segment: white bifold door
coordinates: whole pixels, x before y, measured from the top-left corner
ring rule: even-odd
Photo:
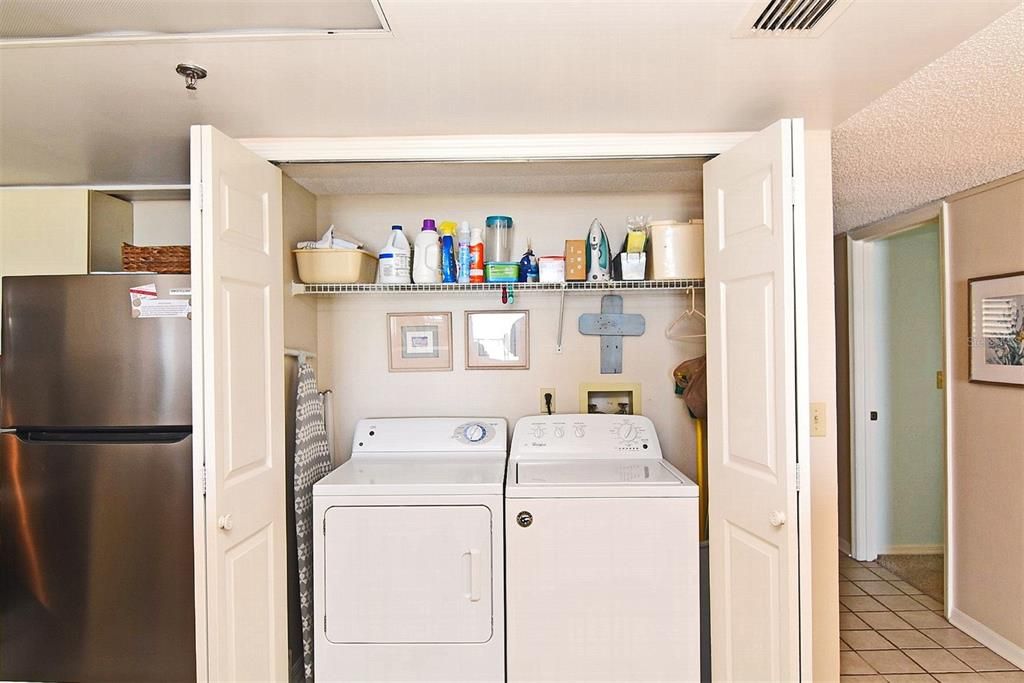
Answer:
[[[800,540],[808,537],[810,519],[801,516],[801,496],[808,496],[809,476],[803,476],[803,490],[798,492],[798,461],[807,459],[807,362],[804,223],[803,129],[802,120],[782,120],[705,164],[704,181],[708,383],[710,566],[712,670],[715,681],[809,681],[810,591],[809,563],[810,545]]]
[[[286,508],[285,495],[281,203],[281,171],[208,125],[192,127],[193,420],[197,438],[197,472],[205,471],[205,497],[196,505],[197,661],[200,681],[287,681]]]

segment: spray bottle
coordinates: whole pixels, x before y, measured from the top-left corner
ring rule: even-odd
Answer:
[[[462,221],[458,229],[458,245],[457,258],[458,270],[457,281],[460,283],[470,283],[470,278],[471,259],[470,244],[471,233],[468,221]]]

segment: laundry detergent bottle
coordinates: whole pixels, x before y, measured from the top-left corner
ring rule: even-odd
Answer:
[[[411,247],[404,233],[401,225],[393,225],[388,241],[379,253],[378,282],[384,284],[409,284],[411,280]]]
[[[469,283],[483,283],[485,280],[484,267],[484,252],[485,248],[482,229],[478,227],[473,227],[470,232],[470,260]]]
[[[414,284],[429,284],[441,282],[440,259],[440,246],[434,219],[424,219],[421,233],[416,237],[414,245],[412,277]]]
[[[450,221],[446,221],[441,223],[439,231],[440,235],[441,253],[441,266],[442,282],[447,283],[453,283],[457,282],[457,272],[456,249],[455,237],[456,233],[456,223]]]

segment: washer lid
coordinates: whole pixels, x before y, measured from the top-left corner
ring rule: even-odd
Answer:
[[[471,494],[500,494],[502,490],[505,462],[503,457],[475,458],[427,458],[416,457],[354,457],[314,484],[314,495],[448,495]]]
[[[512,464],[506,496],[514,497],[697,497],[697,486],[663,459],[642,459],[630,458],[550,461],[519,461]]]

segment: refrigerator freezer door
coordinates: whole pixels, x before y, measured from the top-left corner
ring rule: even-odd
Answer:
[[[192,508],[192,436],[170,443],[59,443],[22,440],[13,433],[0,434],[0,662],[0,680],[186,681],[196,678],[195,653]]]
[[[0,427],[27,429],[190,426],[191,422],[191,319],[184,317],[150,318],[133,317],[129,289],[155,284],[160,298],[180,300],[189,299],[190,275],[127,274],[13,277],[3,279],[2,360],[0,364]]]

